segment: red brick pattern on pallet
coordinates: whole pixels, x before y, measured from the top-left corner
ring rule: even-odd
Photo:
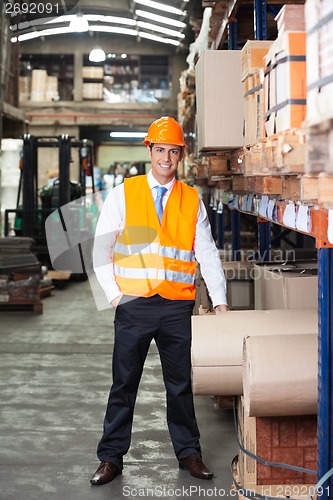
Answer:
[[[257,455],[262,458],[269,461],[284,463],[314,470],[317,469],[317,415],[309,416],[281,417],[257,417],[256,422]],[[258,462],[257,469],[257,485],[269,484],[273,485],[278,484],[311,484],[315,482],[315,476],[283,468],[266,466]]]

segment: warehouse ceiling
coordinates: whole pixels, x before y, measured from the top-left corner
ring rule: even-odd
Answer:
[[[165,44],[175,47],[175,51],[181,49],[188,50],[188,45],[194,41],[195,34],[193,28],[196,24],[198,18],[202,19],[202,0],[170,0],[166,3],[153,0],[97,0],[93,2],[89,0],[52,0],[42,3],[23,3],[26,7],[16,14],[15,9],[16,3],[12,0],[12,8],[8,7],[7,12],[10,16],[11,28],[13,34],[12,41],[19,41],[23,43],[37,38],[53,37],[70,34],[75,36],[86,31],[87,35],[94,33],[106,33],[112,36],[123,36],[138,40],[145,39],[157,44]],[[79,20],[87,25],[82,27],[73,26],[73,22]],[[32,5],[36,6],[32,10]]]

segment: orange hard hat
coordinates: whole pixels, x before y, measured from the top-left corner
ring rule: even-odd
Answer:
[[[176,145],[186,147],[183,130],[179,123],[175,119],[171,117],[164,116],[156,120],[151,124],[149,128],[146,136],[142,143],[148,146],[153,143],[160,143]]]

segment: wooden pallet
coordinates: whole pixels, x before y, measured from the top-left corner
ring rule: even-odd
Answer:
[[[34,301],[36,302],[12,302],[0,303],[0,312],[32,312],[38,314],[42,314],[43,312],[43,306],[42,302],[38,301]]]

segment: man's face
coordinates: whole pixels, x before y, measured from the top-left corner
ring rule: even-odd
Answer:
[[[161,185],[165,185],[173,179],[179,162],[182,159],[183,153],[182,147],[180,146],[169,144],[155,143],[150,149],[148,146],[148,153],[151,159],[152,165],[152,173],[155,178]]]

